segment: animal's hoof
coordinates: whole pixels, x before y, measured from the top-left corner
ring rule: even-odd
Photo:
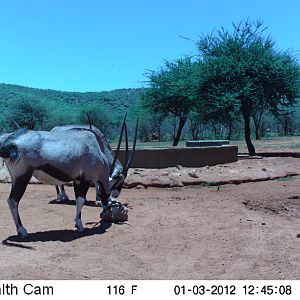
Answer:
[[[20,237],[23,239],[27,238],[28,236],[28,234],[25,228],[24,227],[20,227],[20,229],[19,227],[17,231],[19,236]]]
[[[95,202],[95,206],[100,207],[102,206],[102,202],[100,200],[96,200]]]
[[[57,202],[61,203],[65,203],[69,201],[69,198],[64,196],[60,196],[57,198]]]
[[[80,233],[84,232],[85,229],[82,224],[75,224],[75,228],[76,227],[78,232]]]

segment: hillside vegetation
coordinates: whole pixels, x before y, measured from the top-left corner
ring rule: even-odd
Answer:
[[[133,112],[139,103],[144,90],[142,89],[120,89],[111,91],[95,92],[66,92],[47,89],[40,89],[2,83],[0,85],[0,107],[1,111],[18,122],[23,126],[32,129],[43,129],[47,130],[57,125],[87,123],[86,111],[90,113],[94,124],[105,130],[109,127],[117,127],[127,111],[129,120],[134,118]],[[10,131],[14,129],[13,124],[3,115],[0,116],[1,124],[1,132]]]
[[[89,112],[92,116],[94,124],[100,127],[111,141],[117,139],[124,114],[128,112],[129,135],[132,139],[136,120],[139,119],[139,140],[145,142],[149,141],[154,132],[158,134],[161,141],[165,141],[170,145],[174,137],[177,124],[175,118],[167,118],[163,120],[161,118],[153,116],[143,109],[142,104],[142,99],[146,93],[146,89],[120,89],[111,91],[99,92],[88,92],[84,93],[76,92],[67,92],[45,89],[38,89],[15,85],[0,83],[0,110],[8,116],[16,120],[24,127],[42,130],[49,130],[55,126],[67,124],[87,124],[87,119],[86,112]],[[261,137],[271,137],[283,135],[300,135],[300,112],[299,101],[297,105],[291,109],[289,114],[279,119],[269,114],[263,116],[260,128],[260,133]],[[218,123],[213,122],[203,123],[195,122],[193,113],[191,114],[183,130],[182,139],[203,139],[228,138],[228,133],[225,127]],[[9,132],[15,130],[15,126],[2,114],[0,114],[0,132]],[[243,123],[238,121],[233,128],[232,139],[239,139],[243,138]]]

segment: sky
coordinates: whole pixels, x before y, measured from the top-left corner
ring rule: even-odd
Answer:
[[[243,19],[262,20],[268,28],[267,33],[271,35],[281,50],[291,48],[300,55],[300,16],[300,0],[294,0],[182,0],[40,0],[0,0],[0,83],[16,84],[37,88],[84,92],[143,87],[147,84],[146,70],[158,70],[165,60],[173,60],[188,55],[197,55],[195,43],[201,34],[208,34],[222,26],[230,31],[233,22],[237,23]],[[183,36],[192,40],[183,39]]]

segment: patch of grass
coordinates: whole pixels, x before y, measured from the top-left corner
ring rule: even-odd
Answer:
[[[281,178],[275,180],[277,181],[282,182],[288,182],[294,180],[295,180],[295,176],[288,176],[284,177]]]
[[[207,187],[213,189],[219,190],[219,189],[223,187],[213,182],[207,183],[208,182],[204,182],[196,185],[195,186],[196,188],[200,188]]]
[[[199,188],[199,189],[204,187],[208,187],[210,185],[207,183],[201,183],[194,185],[195,188]]]

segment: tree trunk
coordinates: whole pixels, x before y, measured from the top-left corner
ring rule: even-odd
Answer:
[[[284,131],[284,136],[287,136],[288,135],[289,125],[288,119],[287,115],[284,119],[284,123],[283,127]]]
[[[250,113],[246,112],[248,111],[243,111],[242,114],[243,114],[244,122],[244,126],[245,140],[247,145],[248,151],[250,156],[252,156],[256,155],[255,149],[253,143],[252,145],[251,137],[250,120]]]
[[[214,135],[215,140],[217,137],[217,125],[216,127],[215,123],[212,123],[212,124]]]
[[[255,125],[255,136],[256,140],[260,140],[261,139],[259,131],[259,126]]]
[[[173,140],[175,140],[176,134],[176,118],[174,115],[173,120]]]
[[[228,131],[227,136],[227,140],[231,140],[232,132],[232,125],[230,124],[228,124]]]
[[[260,140],[261,139],[260,132],[260,125],[261,117],[262,113],[259,117],[252,116],[253,122],[254,122],[255,132],[255,138],[256,140]]]
[[[181,117],[183,118],[180,118],[178,129],[175,137],[173,142],[173,146],[177,146],[180,139],[181,134],[187,118],[185,117]]]

